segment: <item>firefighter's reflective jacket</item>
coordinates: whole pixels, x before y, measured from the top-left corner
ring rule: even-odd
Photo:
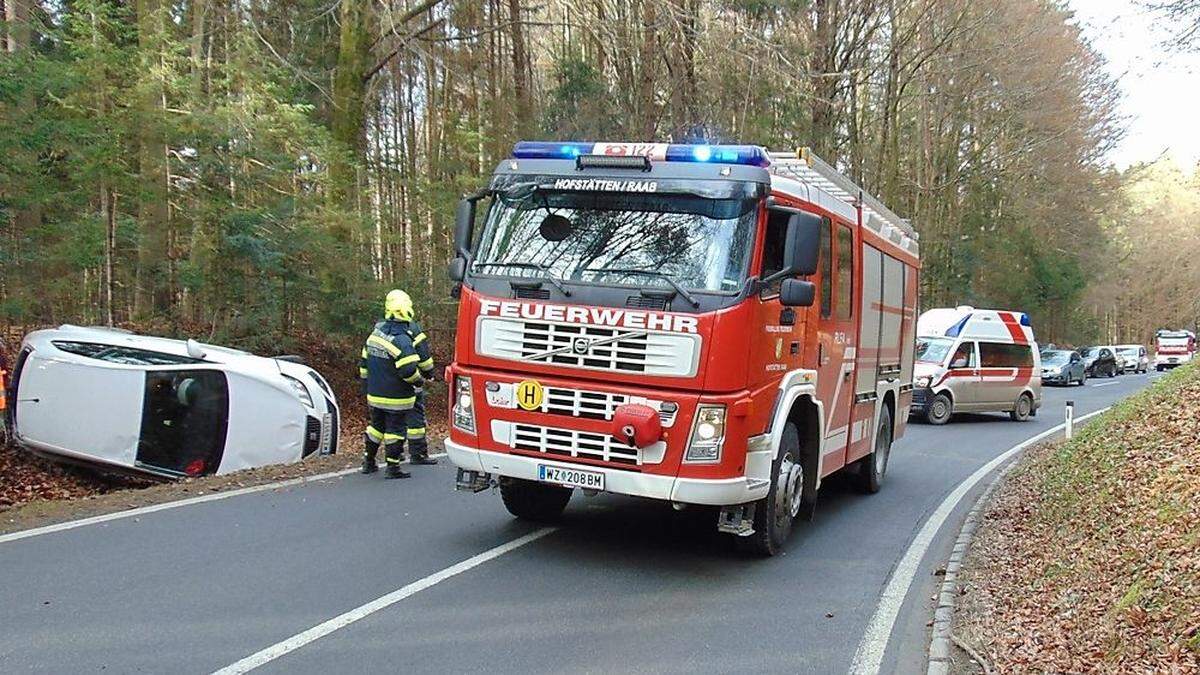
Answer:
[[[413,408],[425,379],[430,378],[433,372],[433,360],[430,354],[427,336],[416,322],[409,322],[390,319],[377,323],[362,349],[359,374],[367,383],[367,401],[370,406],[386,410],[407,410]]]

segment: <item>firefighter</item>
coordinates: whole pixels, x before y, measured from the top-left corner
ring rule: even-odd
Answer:
[[[423,384],[434,376],[433,360],[430,354],[427,336],[415,321],[412,300],[403,290],[395,289],[386,295],[384,320],[377,323],[362,349],[359,376],[365,380],[367,401],[370,409],[370,423],[366,430],[364,459],[361,473],[369,474],[377,471],[376,454],[381,445],[385,448],[386,478],[407,478],[410,474],[401,468],[405,441],[409,445],[410,464],[435,465],[437,460],[428,457]]]

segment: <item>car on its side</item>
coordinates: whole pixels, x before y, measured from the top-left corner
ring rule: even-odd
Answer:
[[[339,409],[329,384],[317,372],[294,357],[261,357],[243,351],[195,342],[139,335],[120,330],[68,326],[32,332],[24,338],[9,386],[8,426],[21,446],[52,459],[89,465],[106,470],[168,478],[221,474],[245,468],[298,461],[313,454],[333,454],[338,448]]]
[[[1082,386],[1087,381],[1087,371],[1083,357],[1078,351],[1059,349],[1041,351],[1041,375],[1042,383],[1048,385],[1068,385],[1077,384]]]
[[[1140,373],[1144,373],[1148,372],[1150,361],[1146,347],[1138,344],[1127,344],[1115,346],[1116,355],[1124,372]]]
[[[1122,372],[1113,348],[1109,346],[1093,346],[1082,349],[1080,352],[1084,360],[1088,377],[1114,377]]]

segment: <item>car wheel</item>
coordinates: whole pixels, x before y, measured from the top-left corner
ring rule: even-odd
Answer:
[[[507,510],[513,515],[519,518],[539,522],[549,522],[558,519],[569,502],[573,489],[526,480],[505,477],[501,477],[499,483],[502,500]]]
[[[1088,374],[1087,374],[1086,369],[1081,375],[1079,382],[1079,386],[1085,386],[1088,378]]]
[[[857,476],[858,485],[864,492],[872,494],[877,493],[881,488],[886,471],[889,458],[892,439],[892,429],[891,414],[888,408],[884,407],[882,411],[877,431],[874,451],[869,455],[861,459]]]
[[[803,468],[799,460],[800,447],[798,430],[794,423],[788,421],[783,430],[780,450],[772,465],[772,480],[767,496],[755,504],[753,523],[754,531],[751,535],[738,538],[738,545],[744,550],[762,556],[774,556],[780,551],[790,534],[794,520],[802,505],[803,491]]]
[[[931,424],[936,425],[943,425],[950,421],[953,414],[953,403],[949,396],[943,392],[935,395],[926,408],[926,421]]]
[[[1011,418],[1015,421],[1024,421],[1028,420],[1032,411],[1033,405],[1031,397],[1027,394],[1022,394],[1018,399],[1013,410],[1009,413]]]

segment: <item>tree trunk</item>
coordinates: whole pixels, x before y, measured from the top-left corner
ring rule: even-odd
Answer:
[[[140,118],[138,128],[140,184],[138,216],[139,232],[137,283],[135,298],[135,312],[141,318],[160,316],[170,310],[168,248],[169,244],[168,183],[167,147],[163,128],[164,88],[162,76],[165,9],[161,0],[136,0],[139,49],[142,60],[143,92],[137,110]]]
[[[511,27],[510,33],[516,118],[514,127],[517,137],[526,137],[532,129],[532,106],[530,82],[530,67],[527,47],[524,34],[521,4],[521,0],[508,0],[508,10]]]

